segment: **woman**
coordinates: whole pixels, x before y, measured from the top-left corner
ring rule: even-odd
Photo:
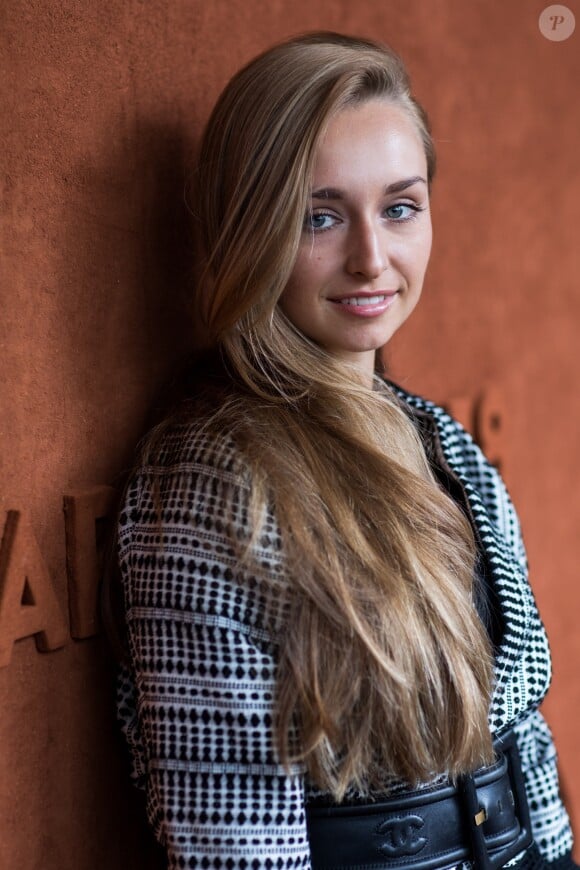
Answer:
[[[190,369],[182,401],[146,439],[125,491],[118,532],[130,655],[120,679],[120,716],[133,754],[136,780],[146,790],[149,819],[172,867],[444,868],[472,861],[476,867],[572,865],[569,821],[559,798],[553,741],[537,709],[548,688],[550,670],[548,645],[529,585],[518,522],[503,483],[462,428],[438,407],[402,390],[379,375],[377,352],[409,316],[419,299],[431,249],[429,198],[436,165],[428,118],[411,95],[403,64],[390,48],[327,32],[296,38],[261,55],[232,79],[213,112],[202,142],[195,204],[202,257],[196,304],[212,346]]]

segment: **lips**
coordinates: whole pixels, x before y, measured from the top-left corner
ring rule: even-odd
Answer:
[[[386,290],[377,292],[359,292],[353,295],[330,298],[328,301],[336,307],[340,312],[350,316],[365,317],[375,317],[380,315],[388,309],[394,302],[398,294],[398,290]]]
[[[339,296],[330,298],[330,302],[339,302],[344,304],[363,305],[376,304],[383,301],[387,298],[394,296],[398,291],[398,289],[382,289],[375,291],[360,291],[350,294],[346,294]]]
[[[382,302],[388,297],[384,294],[366,297],[362,296],[349,297],[338,300],[331,300],[334,301],[339,301],[343,305],[354,305],[358,306],[369,305],[375,305]]]

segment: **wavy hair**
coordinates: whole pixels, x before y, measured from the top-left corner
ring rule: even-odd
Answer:
[[[425,149],[430,189],[437,162],[427,114],[412,95],[403,62],[387,45],[325,31],[298,36],[263,53],[234,76],[218,100],[202,139],[194,203],[200,234],[203,266],[194,302],[214,346],[218,347],[225,363],[227,388],[204,418],[204,427],[218,438],[230,431],[252,471],[255,536],[269,504],[279,520],[290,578],[287,632],[281,640],[275,734],[283,762],[303,761],[312,780],[340,800],[350,787],[364,793],[385,787],[393,775],[417,784],[444,770],[455,776],[493,759],[487,715],[492,684],[491,646],[474,606],[474,542],[471,528],[461,511],[437,483],[415,427],[393,391],[376,375],[372,389],[357,381],[351,368],[308,339],[285,317],[278,304],[293,267],[310,202],[312,168],[317,145],[333,115],[345,107],[376,98],[390,101],[409,114]]]

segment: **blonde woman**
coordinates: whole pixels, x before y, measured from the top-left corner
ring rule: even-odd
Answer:
[[[194,206],[200,233],[201,266],[195,305],[211,344],[186,373],[182,398],[145,440],[124,493],[118,528],[118,556],[124,595],[129,656],[120,676],[119,709],[138,784],[146,790],[148,816],[173,868],[373,868],[423,870],[461,866],[539,868],[572,866],[569,820],[560,800],[552,739],[538,709],[550,680],[549,649],[530,589],[517,517],[500,478],[462,428],[440,408],[401,389],[381,375],[377,352],[406,320],[419,300],[431,249],[430,198],[436,159],[427,116],[412,96],[402,61],[385,45],[330,33],[314,33],[285,42],[259,56],[232,79],[217,103],[202,141]]]

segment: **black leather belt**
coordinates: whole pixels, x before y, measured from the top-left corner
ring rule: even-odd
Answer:
[[[412,870],[437,870],[453,866],[464,860],[472,861],[475,870],[496,870],[529,846],[532,840],[528,805],[515,735],[510,732],[495,743],[498,760],[492,765],[460,778],[457,786],[448,785],[406,793],[379,803],[359,805],[307,806],[307,823],[313,870]]]

